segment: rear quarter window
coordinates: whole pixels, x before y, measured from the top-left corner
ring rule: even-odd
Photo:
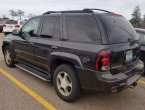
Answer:
[[[67,15],[66,22],[67,20],[67,34],[70,41],[75,42],[90,43],[101,44],[101,37],[99,27],[94,16],[93,18],[93,15]]]

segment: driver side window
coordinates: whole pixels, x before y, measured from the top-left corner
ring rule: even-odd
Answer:
[[[23,36],[26,37],[31,37],[29,36],[36,37],[37,30],[39,25],[40,19],[41,18],[35,18],[33,19],[32,19],[29,21],[23,26],[21,31]]]

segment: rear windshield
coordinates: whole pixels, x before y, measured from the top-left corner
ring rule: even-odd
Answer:
[[[106,29],[108,36],[109,41],[111,44],[120,43],[128,42],[129,39],[139,40],[139,39],[133,27],[128,20],[127,20],[123,17],[122,16],[108,15],[102,15],[101,17],[104,23],[104,25]]]
[[[4,23],[7,24],[17,24],[18,22],[19,21],[12,20],[8,20]]]

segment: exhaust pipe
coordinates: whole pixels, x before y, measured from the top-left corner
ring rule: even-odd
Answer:
[[[137,86],[137,82],[136,82],[132,84],[128,87],[132,89],[136,86]]]

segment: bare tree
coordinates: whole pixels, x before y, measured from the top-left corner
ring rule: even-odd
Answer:
[[[28,16],[28,18],[31,18],[35,16],[34,14],[30,13]]]
[[[145,15],[144,13],[142,22],[143,26],[142,26],[145,30]]]
[[[9,12],[13,19],[16,17],[17,17],[17,12],[13,10],[9,10]]]
[[[24,17],[24,11],[22,10],[17,10],[17,14],[19,17],[21,21],[22,17],[23,15]]]

